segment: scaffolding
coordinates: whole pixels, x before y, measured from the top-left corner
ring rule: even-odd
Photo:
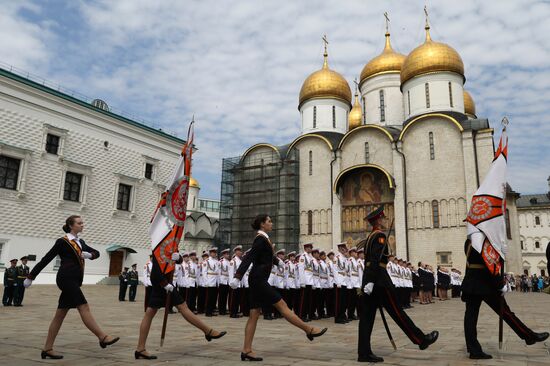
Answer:
[[[244,156],[223,159],[222,168],[220,221],[220,247],[225,248],[232,248],[238,245],[242,245],[244,250],[250,247],[254,238],[255,234],[250,225],[258,214],[269,214],[273,221],[273,230],[270,234],[270,238],[278,249],[284,248],[287,252],[298,249],[299,233],[299,162],[297,149],[293,149],[285,158],[281,157],[278,151],[251,153]]]

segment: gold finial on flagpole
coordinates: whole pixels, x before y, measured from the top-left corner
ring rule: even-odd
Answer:
[[[504,130],[506,130],[507,126],[508,126],[509,122],[508,118],[505,116],[504,116],[501,122],[501,126],[502,125]]]

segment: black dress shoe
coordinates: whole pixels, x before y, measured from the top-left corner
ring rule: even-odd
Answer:
[[[144,354],[145,350],[141,350],[143,351],[135,351],[134,355],[135,357],[135,359],[157,359],[157,356],[153,355],[148,355]]]
[[[99,343],[100,347],[102,348],[106,348],[108,346],[113,344],[117,342],[120,338],[118,337],[113,338],[111,341],[105,342],[105,339],[109,336],[105,336]]]
[[[438,340],[439,333],[438,331],[434,331],[424,336],[424,338],[422,342],[419,346],[420,350],[424,350],[424,349],[428,348],[428,346],[436,342],[437,338]]]
[[[259,357],[255,357],[248,354],[250,353],[245,353],[241,352],[241,361],[263,361],[263,358]]]
[[[41,358],[44,359],[48,358],[53,359],[63,359],[63,356],[61,355],[50,354],[49,352],[50,352],[53,350],[51,349],[48,350],[44,351],[45,350],[41,351]]]
[[[544,341],[545,340],[549,337],[549,333],[547,332],[543,332],[541,333],[534,333],[532,338],[525,340],[525,341],[527,345],[531,345],[535,343]]]
[[[212,328],[207,335],[206,333],[205,336],[205,337],[208,342],[209,342],[213,339],[218,339],[224,336],[227,332],[225,331],[220,332],[219,334],[215,336],[211,334],[213,330]]]
[[[348,318],[349,321],[355,320],[359,320],[358,319],[355,315],[353,315],[349,317]]]
[[[265,317],[264,315],[264,320],[273,320],[274,318],[270,315],[266,315]]]
[[[329,328],[324,328],[318,333],[312,333],[313,329],[312,327],[312,331],[311,331],[307,334],[307,338],[311,341],[315,340],[314,339],[314,338],[322,336],[328,329]]]
[[[491,359],[493,358],[491,355],[487,354],[482,351],[475,353],[470,353],[469,359]]]
[[[381,357],[379,357],[371,353],[365,356],[359,356],[357,361],[360,362],[369,362],[373,363],[384,362],[384,359]]]
[[[342,319],[335,319],[335,323],[340,324],[347,324],[348,322],[346,320]]]
[[[239,318],[242,316],[240,315],[230,315],[230,318]]]

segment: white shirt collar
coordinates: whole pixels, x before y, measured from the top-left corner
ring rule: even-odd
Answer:
[[[266,238],[269,239],[269,238],[268,234],[261,230],[258,230],[258,234],[262,235]]]
[[[67,239],[68,237],[69,241],[73,241],[73,240],[78,244],[81,249],[82,247],[82,246],[80,242],[79,238],[71,233],[67,233]]]

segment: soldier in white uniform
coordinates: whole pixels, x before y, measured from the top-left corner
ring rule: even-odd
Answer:
[[[296,253],[293,251],[287,254],[287,259],[285,262],[285,288],[286,298],[283,298],[291,310],[294,310],[295,297],[296,289],[296,267],[294,262]]]
[[[286,295],[285,286],[285,268],[284,261],[286,252],[285,249],[281,249],[275,253],[279,259],[279,265],[275,266],[276,267],[275,278],[273,282],[274,286],[284,299]],[[273,313],[274,318],[277,319],[282,318],[282,315],[278,312],[279,311],[272,306]]]
[[[218,287],[220,272],[220,265],[217,254],[217,247],[213,247],[208,250],[209,256],[203,265],[203,269],[205,274],[204,279],[204,285],[206,288],[206,297],[205,316],[209,317],[213,316],[216,304],[218,292]]]
[[[327,259],[325,251],[320,251],[319,260],[319,266],[320,288],[320,296],[318,310],[318,314],[319,318],[327,318],[328,308],[327,296],[327,292],[329,288],[329,268],[326,261]]]
[[[239,315],[239,309],[241,301],[242,291],[241,287],[243,283],[240,283],[238,288],[234,289],[230,289],[229,302],[230,318],[238,318],[242,315]],[[242,255],[242,246],[239,245],[233,248],[233,257],[229,264],[229,283],[233,279],[236,272],[242,261],[241,259]]]
[[[219,284],[218,290],[219,292],[218,301],[218,305],[219,315],[227,315],[227,304],[229,292],[229,274],[230,262],[229,257],[230,249],[224,249],[221,253],[221,258],[219,262],[220,269]]]
[[[365,267],[364,254],[364,249],[362,248],[357,250],[357,258],[358,272],[360,281],[362,280]],[[358,299],[357,304],[357,313],[361,315],[361,307],[363,306],[363,302]]]
[[[185,262],[186,268],[186,277],[187,289],[186,293],[187,295],[186,302],[189,308],[196,314],[196,305],[197,283],[197,275],[198,269],[196,253],[194,250],[189,253],[188,261]]]
[[[250,266],[243,276],[242,281],[241,280],[243,294],[242,298],[243,300],[241,304],[242,312],[244,316],[249,316],[250,308],[249,291],[249,278],[250,272],[253,266],[253,264],[250,265]],[[249,254],[250,249],[249,249],[245,252],[244,257],[248,252]]]
[[[203,251],[202,256],[201,254],[201,259],[198,264],[197,283],[198,286],[197,291],[197,310],[198,314],[202,314],[205,312],[206,304],[206,288],[205,284],[206,278],[206,266],[207,268],[206,261],[208,260],[209,256],[207,251]]]
[[[182,298],[186,299],[187,278],[186,277],[186,262],[188,259],[188,254],[184,252],[182,255],[183,260],[181,264],[176,263],[175,266],[174,276],[176,279],[176,287]]]
[[[344,324],[348,322],[346,317],[347,303],[348,270],[348,251],[346,242],[337,244],[338,250],[332,265],[333,269],[332,270],[334,278],[334,288],[335,310],[335,323]]]
[[[361,286],[361,280],[359,277],[359,272],[357,260],[357,249],[353,246],[349,251],[350,256],[348,259],[349,272],[349,276],[350,282],[348,286],[348,303],[347,316],[348,320],[357,320],[356,312],[358,296],[357,291]]]
[[[146,310],[149,298],[151,293],[152,287],[151,279],[150,279],[152,268],[152,255],[149,255],[149,259],[147,263],[144,265],[143,272],[143,283],[145,287],[145,294],[144,311]]]
[[[312,242],[303,244],[304,252],[299,256],[298,267],[298,273],[300,281],[300,287],[301,289],[300,294],[299,315],[304,322],[309,322],[312,308],[312,292],[314,283],[313,274],[313,261],[314,259],[311,253],[313,246]]]
[[[312,300],[311,298],[312,304],[312,310],[310,313],[310,320],[315,320],[320,319],[320,308],[319,310],[321,293],[320,276],[319,269],[320,271],[320,261],[319,256],[320,252],[318,248],[314,248],[311,253],[313,257],[312,267],[313,271],[313,281]]]

